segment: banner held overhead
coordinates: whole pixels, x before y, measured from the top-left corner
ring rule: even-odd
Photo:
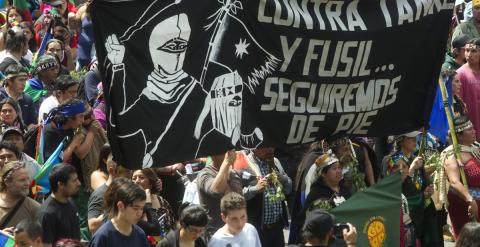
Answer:
[[[108,133],[114,156],[121,164],[131,168],[162,166],[212,154],[222,153],[230,149],[250,149],[262,146],[278,146],[309,143],[327,136],[343,134],[354,136],[380,136],[404,132],[424,126],[428,121],[445,47],[454,0],[423,1],[403,0],[355,1],[263,0],[178,0],[130,1],[114,2],[102,0],[93,2],[92,12],[96,49],[103,80],[108,108]]]

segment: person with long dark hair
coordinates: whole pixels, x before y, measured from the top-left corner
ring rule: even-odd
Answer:
[[[22,119],[20,108],[17,102],[11,98],[6,98],[1,101],[0,102],[0,118],[1,128],[2,134],[5,129],[9,128],[14,127],[21,129],[22,131],[26,131],[26,127]]]
[[[180,228],[176,230],[171,230],[167,235],[156,247],[184,247],[188,246],[201,247],[207,246],[206,242],[202,237],[208,223],[209,219],[207,211],[203,207],[199,205],[190,204],[183,204],[180,208],[180,215],[179,222]]]
[[[132,181],[140,186],[145,190],[146,198],[145,214],[139,222],[138,224],[148,236],[157,236],[159,235],[163,237],[167,232],[175,227],[175,222],[174,215],[169,203],[162,197],[158,195],[161,183],[161,181],[158,177],[153,169],[148,168],[140,170],[135,170],[132,176]]]

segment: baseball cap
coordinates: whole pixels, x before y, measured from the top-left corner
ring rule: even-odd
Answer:
[[[3,141],[6,136],[10,134],[14,134],[15,133],[23,137],[24,134],[22,130],[16,127],[10,127],[3,131],[1,138],[1,141]]]
[[[455,48],[459,49],[464,47],[469,40],[470,39],[467,35],[463,34],[460,35],[456,37],[456,38],[452,40],[452,47]]]
[[[322,236],[324,235],[334,227],[335,222],[335,218],[333,215],[322,209],[316,209],[308,213],[303,227],[303,231],[307,231],[311,233],[312,235],[317,236]]]

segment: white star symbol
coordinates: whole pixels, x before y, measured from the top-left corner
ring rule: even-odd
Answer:
[[[247,49],[250,44],[246,42],[246,39],[242,40],[241,38],[238,43],[239,44],[235,44],[236,49],[235,54],[237,58],[238,56],[241,60],[243,56],[245,54],[249,54],[247,50]]]

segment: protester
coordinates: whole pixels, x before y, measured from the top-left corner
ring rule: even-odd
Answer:
[[[283,228],[288,226],[288,220],[286,202],[286,196],[292,191],[292,182],[283,169],[279,161],[274,156],[274,148],[257,148],[249,153],[243,152],[239,155],[244,162],[243,168],[241,169],[242,179],[245,179],[244,184],[243,193],[247,201],[247,210],[249,217],[249,221],[256,229],[260,237],[262,246],[285,246],[284,241]]]
[[[42,123],[43,120],[50,111],[61,104],[69,100],[74,99],[77,95],[78,87],[78,83],[71,76],[67,75],[65,76],[59,76],[54,82],[54,89],[53,94],[45,99],[40,106],[38,116],[38,123]]]
[[[5,15],[6,15],[5,26],[0,32],[0,50],[2,51],[5,49],[6,39],[7,34],[10,29],[22,21],[23,19],[18,9],[13,6],[11,6],[7,8]]]
[[[77,50],[78,57],[78,61],[77,65],[79,68],[83,68],[89,65],[92,59],[92,54],[94,54],[93,39],[93,28],[92,20],[90,14],[90,9],[92,6],[93,0],[87,0],[84,5],[78,8],[76,15],[77,22],[81,23],[80,33],[78,43],[78,52]]]
[[[107,171],[108,176],[106,182],[101,185],[93,191],[89,198],[88,203],[88,226],[91,233],[94,234],[98,229],[108,218],[104,211],[103,200],[105,193],[112,182],[118,175],[118,165],[113,160],[113,156],[111,152],[109,144],[108,146],[104,146],[105,153],[107,153],[107,157],[105,161],[105,168]]]
[[[452,40],[455,40],[458,36],[462,34],[466,35],[469,39],[478,38],[480,37],[480,1],[474,0],[471,1],[472,5],[472,11],[473,17],[467,21],[463,22],[456,27],[452,36]]]
[[[38,51],[35,36],[35,32],[33,26],[31,22],[24,21],[19,24],[20,29],[21,28],[22,28],[27,38],[28,42],[29,50],[24,58],[30,62],[31,64],[33,57],[33,53]]]
[[[1,129],[2,133],[8,128],[12,127],[21,129],[22,131],[26,131],[26,127],[24,123],[23,122],[21,115],[21,111],[16,101],[11,98],[6,98],[1,101],[0,102],[0,117]]]
[[[107,168],[107,161],[111,154],[111,148],[109,144],[105,143],[100,150],[98,161],[98,164],[95,170],[91,173],[90,178],[91,191],[96,189],[102,185],[107,181],[109,174]]]
[[[451,53],[449,55],[448,51],[445,56],[445,60],[442,66],[442,72],[444,72],[448,70],[456,70],[462,66],[466,62],[465,59],[465,46],[469,39],[467,35],[463,34],[462,34],[458,36],[452,41]]]
[[[49,40],[46,45],[46,52],[49,52],[54,54],[58,59],[60,64],[66,67],[67,71],[73,71],[74,69],[74,65],[72,52],[70,46],[66,46],[62,40],[56,39],[55,38]]]
[[[91,66],[90,70],[85,74],[85,95],[88,101],[91,102],[95,102],[96,99],[100,96],[100,92],[104,93],[103,92],[103,89],[101,81],[101,77],[99,69],[95,66]],[[98,90],[100,86],[102,90]]]
[[[146,197],[144,190],[127,178],[118,178],[113,180],[112,184],[110,185],[105,193],[105,207],[109,215],[111,220],[104,224],[97,230],[89,244],[90,247],[128,246],[143,247],[149,247],[145,233],[135,224],[142,218]]]
[[[24,57],[28,51],[28,41],[26,36],[23,31],[20,27],[15,27],[7,31],[6,44],[5,46],[6,50],[4,58],[0,62],[0,72],[4,73],[7,67],[12,64],[16,64],[20,66],[28,67],[30,64]]]
[[[475,134],[476,132],[472,123],[467,117],[463,116],[454,119],[455,133],[457,137],[460,154],[458,161],[454,154],[454,149],[453,144],[443,151],[441,160],[444,161],[446,174],[451,187],[447,192],[445,188],[441,188],[440,192],[444,194],[440,196],[440,199],[444,199],[447,193],[448,204],[448,210],[455,237],[458,238],[460,231],[465,224],[473,219],[479,219],[478,214],[478,205],[480,202],[479,192],[480,184],[480,180],[478,176],[480,164],[480,152],[479,148],[475,143]],[[465,171],[466,180],[469,190],[466,189],[464,183],[461,178],[460,173],[461,169]]]
[[[202,206],[198,205],[190,205],[186,204],[184,208],[181,210],[180,215],[179,222],[180,228],[176,230],[172,229],[165,237],[162,241],[158,243],[156,247],[181,247],[188,246],[199,247],[203,247],[208,246],[202,236],[206,229],[209,219],[207,212]]]
[[[21,157],[19,160],[23,161],[26,165],[30,179],[31,181],[40,170],[41,168],[37,161],[23,152],[24,148],[23,132],[20,129],[16,128],[7,128],[3,133],[1,139],[1,141],[9,142],[15,145],[21,153]]]
[[[409,215],[413,223],[415,234],[415,238],[424,245],[430,245],[437,246],[440,239],[440,234],[437,230],[436,210],[430,199],[433,193],[433,185],[428,179],[425,170],[423,157],[414,155],[417,146],[416,137],[422,132],[416,131],[411,132],[396,136],[395,148],[395,152],[384,158],[383,169],[386,175],[390,175],[396,167],[396,160],[403,161],[408,168],[408,176],[403,180],[402,187],[402,194],[408,199]]]
[[[338,158],[332,153],[328,153],[319,156],[315,161],[314,165],[313,165],[315,177],[314,182],[311,187],[310,192],[306,198],[304,205],[296,218],[292,218],[292,225],[290,235],[291,241],[289,242],[296,243],[300,241],[300,237],[299,232],[306,219],[309,211],[320,208],[329,211],[347,200],[350,196],[350,190],[346,187],[342,178],[342,170]]]
[[[38,119],[38,114],[40,106],[44,99],[49,96],[53,93],[54,86],[54,82],[58,75],[59,71],[59,64],[54,56],[48,55],[43,55],[38,59],[37,66],[34,72],[33,78],[29,79],[25,87],[25,93],[31,96],[34,103],[34,119]]]
[[[22,220],[26,218],[34,218],[40,205],[35,201],[28,197],[30,183],[30,179],[25,165],[26,164],[20,161],[15,161],[5,164],[0,171],[0,229],[14,226]]]
[[[455,247],[473,247],[477,246],[480,241],[480,224],[476,222],[470,222],[466,224],[465,224],[460,233],[455,245]]]
[[[67,164],[59,164],[53,168],[49,175],[49,181],[52,193],[42,204],[38,217],[43,227],[42,242],[47,246],[52,246],[58,240],[64,238],[68,238],[80,240],[80,226],[77,209],[71,198],[74,195],[78,192],[80,185],[79,177],[74,166]]]
[[[25,125],[29,128],[33,126],[36,122],[34,119],[34,110],[33,101],[31,97],[27,94],[23,92],[25,88],[25,84],[28,77],[28,73],[27,69],[21,66],[15,65],[17,64],[13,64],[8,66],[5,70],[4,74],[5,78],[4,87],[0,88],[0,101],[8,97],[9,97],[16,101],[20,107],[22,119]]]
[[[231,192],[222,197],[220,206],[222,221],[226,224],[214,234],[208,244],[209,247],[239,246],[250,246],[254,247],[269,246],[275,246],[271,243],[268,245],[261,245],[259,235],[253,225],[247,223],[247,204],[245,198],[241,195],[235,192]]]
[[[329,146],[339,161],[341,170],[342,170],[344,181],[344,186],[352,193],[365,189],[369,185],[373,185],[375,182],[375,178],[371,162],[366,149],[356,144],[354,145],[350,139],[346,137],[341,137],[339,138],[329,138],[327,141]],[[357,159],[357,154],[361,155],[362,159]],[[310,173],[315,168],[311,167]],[[306,179],[309,179],[308,174]]]
[[[100,123],[94,118],[93,109],[89,104],[85,104],[86,109],[84,115],[84,120],[81,127],[79,128],[80,132],[83,136],[87,137],[93,127],[93,139],[91,144],[88,148],[88,152],[81,160],[81,164],[84,184],[87,191],[92,191],[90,190],[91,180],[90,182],[91,175],[99,163],[99,159],[100,151],[103,145],[108,142],[106,132],[102,127]],[[84,140],[88,141],[87,139]]]
[[[17,161],[20,160],[21,156],[21,152],[14,144],[7,142],[2,142],[4,141],[0,142],[0,168],[1,168],[6,164],[13,161]]]
[[[324,210],[320,209],[315,209],[309,213],[306,221],[302,228],[301,234],[303,239],[303,243],[301,246],[339,246],[356,247],[357,234],[356,229],[351,223],[346,223],[348,228],[342,230],[343,236],[343,240],[336,237],[333,233],[335,225],[335,217],[331,214]]]
[[[480,129],[480,105],[478,100],[480,97],[480,89],[478,86],[478,81],[480,81],[480,39],[470,40],[466,45],[465,52],[467,63],[465,64],[457,70],[458,76],[460,80],[461,85],[460,90],[460,98],[465,101],[467,112],[466,114],[473,124],[476,129]],[[477,133],[476,140],[480,142],[480,133]],[[480,19],[480,4],[476,7],[479,8],[478,15]]]
[[[455,117],[462,116],[466,115],[466,106],[464,102],[461,97],[461,83],[458,75],[456,71],[452,70],[447,70],[442,73],[442,77],[443,76],[447,78],[451,78],[451,84],[453,97],[452,100],[452,104],[453,112]]]
[[[16,246],[21,247],[43,247],[42,236],[43,230],[41,224],[37,220],[32,218],[28,218],[21,221],[15,226],[14,233],[14,238]]]
[[[213,234],[216,230],[222,226],[222,222],[220,216],[220,201],[223,195],[231,191],[240,192],[242,191],[240,178],[235,173],[232,167],[235,161],[235,151],[230,151],[223,155],[212,156],[210,163],[198,174],[197,181],[198,190],[200,202],[203,207],[207,209],[212,220],[210,224],[211,229],[207,229]]]
[[[173,212],[168,202],[162,197],[158,195],[159,191],[157,185],[161,182],[153,169],[145,168],[147,169],[137,170],[133,172],[132,181],[143,188],[146,194],[146,202],[144,210],[145,215],[138,223],[147,236],[165,236],[170,230],[175,228],[175,221]]]
[[[307,185],[306,177],[311,167],[315,165],[315,161],[318,157],[324,153],[323,141],[315,142],[311,144],[309,149],[305,153],[300,163],[297,167],[297,171],[296,176],[294,180],[293,192],[295,193],[292,207],[291,216],[292,219],[296,219],[299,213],[303,207],[305,202],[306,197]],[[292,233],[297,233],[300,231],[297,229],[293,229],[296,227],[302,227],[295,224],[290,224],[290,233],[288,243],[290,244],[294,244],[296,240],[296,236],[292,236]],[[310,187],[313,182],[307,182],[311,185],[308,186]],[[310,191],[310,188],[307,190]]]

